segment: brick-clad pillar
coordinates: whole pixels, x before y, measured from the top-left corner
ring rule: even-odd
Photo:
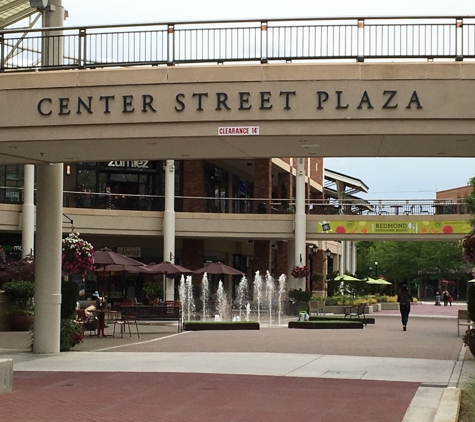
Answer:
[[[204,239],[184,239],[182,243],[182,265],[186,268],[193,270],[203,268],[204,264]],[[201,277],[193,277],[197,280],[201,280]]]
[[[270,259],[271,261],[271,242],[268,240],[254,240],[254,247],[253,268],[254,272],[259,271],[261,276],[265,276],[267,270],[271,270],[270,266],[271,264]]]
[[[313,273],[310,275],[311,281],[310,287],[313,292],[318,292],[317,296],[326,296],[326,285],[324,276],[317,280],[312,280],[313,274],[320,274],[323,275],[324,273],[324,261],[326,257],[325,251],[319,250],[316,255],[311,255]]]
[[[272,163],[271,159],[254,159],[254,198],[265,199],[269,198],[269,200],[259,200],[257,206],[257,211],[260,213],[270,213],[271,211],[270,200],[272,196]],[[254,208],[254,213],[256,210]]]
[[[204,160],[183,160],[183,196],[188,197],[205,197],[205,183]],[[189,199],[185,198],[183,202],[183,212],[206,212],[206,205],[205,200]]]
[[[288,278],[289,276],[287,269],[288,261],[287,262],[288,247],[288,243],[280,240],[277,244],[277,249],[274,256],[275,262],[275,273],[274,275],[277,280],[284,273]]]

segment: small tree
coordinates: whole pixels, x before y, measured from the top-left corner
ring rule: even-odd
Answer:
[[[33,256],[30,255],[20,260],[13,260],[5,258],[5,260],[1,262],[0,267],[0,289],[2,289],[3,284],[7,282],[14,281],[29,281],[34,282],[35,278],[34,269],[34,263]]]
[[[464,199],[467,206],[467,208],[471,215],[471,219],[470,222],[472,229],[472,234],[474,234],[475,230],[475,176],[469,180],[469,184],[472,188],[470,195],[466,196]]]
[[[34,296],[34,283],[26,280],[20,281],[12,281],[5,283],[2,288],[9,299],[15,303],[15,309],[9,314],[24,315],[30,315],[33,313],[32,300]]]

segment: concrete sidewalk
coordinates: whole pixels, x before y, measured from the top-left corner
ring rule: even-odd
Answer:
[[[351,415],[351,421],[396,422],[431,422],[444,415],[446,421],[454,420],[457,409],[457,389],[475,370],[475,361],[458,336],[455,318],[433,316],[410,318],[407,332],[402,332],[399,319],[392,316],[379,315],[374,326],[369,325],[362,330],[291,330],[283,326],[265,326],[259,331],[187,332],[176,335],[174,326],[140,326],[141,338],[87,338],[77,350],[49,356],[26,353],[17,333],[0,333],[0,358],[12,358],[14,362],[14,392],[0,395],[1,421],[45,421],[84,420],[87,413],[103,420],[192,421],[341,421]],[[69,406],[66,414],[58,409],[60,403],[70,403],[75,408],[82,409],[77,416]],[[16,351],[5,347],[9,335],[15,339]]]

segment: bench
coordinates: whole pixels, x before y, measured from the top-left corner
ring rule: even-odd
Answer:
[[[365,311],[366,303],[361,303],[357,306],[355,306],[345,307],[344,312],[344,318],[348,317],[351,319],[354,317],[360,320],[365,321]]]
[[[467,329],[473,328],[472,327],[473,323],[470,319],[468,310],[458,310],[457,322],[458,326],[458,336],[460,336],[460,326],[464,326],[468,327]]]
[[[137,320],[142,321],[177,321],[178,328],[178,332],[182,332],[182,318],[181,311],[179,306],[155,305],[126,305],[120,307],[122,315],[128,312],[137,312]]]

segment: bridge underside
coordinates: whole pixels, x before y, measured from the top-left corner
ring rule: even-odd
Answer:
[[[0,163],[41,163],[147,159],[179,159],[285,157],[475,157],[475,63],[462,63],[299,64],[140,68],[0,74],[0,99],[4,107],[0,120]]]

